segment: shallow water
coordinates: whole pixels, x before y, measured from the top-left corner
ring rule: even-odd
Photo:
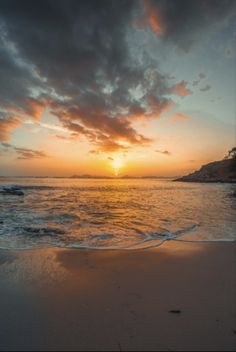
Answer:
[[[235,185],[225,184],[211,184],[177,183],[170,180],[144,179],[121,180],[117,179],[22,179],[10,179],[0,179],[0,248],[11,249],[26,249],[46,247],[79,248],[110,249],[141,249],[157,246],[168,240],[195,241],[236,241],[236,229],[235,212],[236,206]],[[5,186],[16,185],[24,192],[24,196],[1,193]]]

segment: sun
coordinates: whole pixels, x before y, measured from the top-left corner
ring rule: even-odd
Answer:
[[[124,163],[121,157],[117,156],[118,157],[115,157],[112,161],[111,165],[114,171],[116,177],[119,176],[120,170],[123,168],[124,164]]]

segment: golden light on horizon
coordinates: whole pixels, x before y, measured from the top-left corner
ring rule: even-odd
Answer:
[[[114,157],[111,163],[111,165],[114,171],[114,173],[116,177],[119,176],[120,171],[124,166],[124,162],[121,156],[118,156]]]

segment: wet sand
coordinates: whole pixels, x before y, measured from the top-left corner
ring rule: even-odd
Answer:
[[[166,242],[162,247],[151,250],[132,252],[114,252],[79,250],[57,250],[53,249],[28,251],[14,253],[0,250],[0,350],[37,350],[134,351],[138,350],[161,351],[206,351],[234,351],[236,346],[236,302],[236,264],[235,243],[218,243],[204,244],[173,242]]]

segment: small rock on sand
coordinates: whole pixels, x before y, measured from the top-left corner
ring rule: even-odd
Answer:
[[[170,310],[169,313],[174,314],[181,314],[181,310]]]

